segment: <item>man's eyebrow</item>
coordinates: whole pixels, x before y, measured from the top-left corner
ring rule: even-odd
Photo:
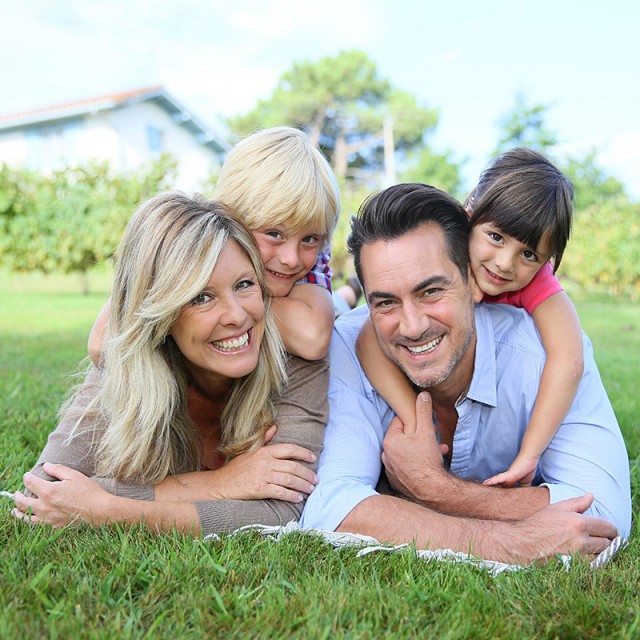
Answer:
[[[416,285],[412,290],[413,293],[416,293],[420,291],[438,286],[451,286],[452,282],[451,279],[443,275],[434,275],[424,280]]]
[[[436,275],[428,278],[415,285],[411,293],[415,293],[438,286],[451,286],[451,280],[443,275]],[[367,296],[368,300],[387,299],[398,298],[397,294],[389,292],[379,291],[372,291]]]

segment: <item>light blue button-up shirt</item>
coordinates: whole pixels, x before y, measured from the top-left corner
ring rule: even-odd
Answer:
[[[474,374],[466,397],[457,403],[458,421],[453,441],[453,454],[450,471],[461,478],[480,482],[508,468],[518,452],[534,404],[545,359],[545,353],[532,319],[526,312],[506,304],[477,304],[475,313],[477,339]],[[381,470],[382,441],[394,413],[368,382],[355,353],[355,341],[368,312],[364,306],[340,317],[336,322],[331,345],[330,416],[318,469],[320,481],[305,505],[301,526],[334,530],[358,503],[374,494]],[[616,525],[620,535],[628,536],[631,520],[630,478],[627,452],[612,408],[601,381],[593,356],[591,342],[584,335],[584,373],[572,407],[546,451],[542,454],[535,483],[549,487],[551,504],[592,491],[595,499],[587,514],[603,517]]]

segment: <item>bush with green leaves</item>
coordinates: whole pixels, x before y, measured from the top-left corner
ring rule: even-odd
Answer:
[[[586,290],[601,290],[609,295],[630,297],[633,301],[640,299],[640,205],[621,198],[616,198],[606,202],[591,205],[583,210],[578,210],[575,215],[572,236],[563,258],[559,273]]]
[[[79,167],[67,168],[45,175],[2,167],[0,177],[0,262],[11,270],[20,272],[31,271],[72,273],[77,272],[84,274],[94,265],[110,258],[116,249],[128,220],[140,202],[167,188],[174,176],[176,164],[169,156],[163,156],[149,166],[127,174],[114,173],[107,163],[94,163]]]

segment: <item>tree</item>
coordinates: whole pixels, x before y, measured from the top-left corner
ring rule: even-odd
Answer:
[[[175,161],[166,156],[137,173],[124,175],[113,174],[106,162],[61,170],[49,176],[19,171],[12,171],[5,167],[0,174],[0,185],[3,196],[0,200],[0,260],[14,271],[78,272],[84,275],[84,290],[88,291],[87,271],[95,264],[106,260],[113,255],[129,218],[138,204],[167,186],[175,170]]]
[[[515,104],[511,111],[504,115],[499,121],[502,132],[495,153],[499,154],[513,147],[526,147],[544,154],[548,153],[549,149],[557,144],[558,140],[555,133],[546,128],[544,120],[549,109],[549,105],[540,105],[528,106],[522,94],[517,94]]]
[[[340,53],[335,57],[325,57],[316,62],[294,62],[292,68],[283,74],[271,98],[259,101],[255,108],[248,113],[229,120],[229,126],[236,135],[243,136],[258,128],[285,124],[303,129],[308,132],[312,142],[319,144],[329,159],[338,178],[358,178],[364,181],[384,167],[384,135],[385,123],[391,127],[393,140],[392,153],[401,155],[423,144],[425,137],[437,125],[438,113],[419,104],[414,96],[391,86],[388,80],[380,77],[375,64],[361,51],[353,50]]]
[[[451,160],[449,152],[442,154],[436,153],[426,147],[414,153],[407,170],[401,173],[401,179],[405,182],[420,182],[432,185],[460,199],[464,199],[463,186],[463,181],[460,171],[460,166]]]

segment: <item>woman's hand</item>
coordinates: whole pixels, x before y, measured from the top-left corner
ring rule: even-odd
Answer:
[[[13,516],[32,524],[49,524],[55,527],[61,527],[71,522],[81,520],[95,525],[107,522],[108,503],[112,496],[95,482],[83,474],[63,465],[45,463],[44,470],[51,476],[57,478],[60,482],[55,482],[44,480],[29,472],[23,478],[25,487],[37,497],[28,497],[20,492],[14,493],[15,508],[12,512]]]
[[[313,491],[318,481],[317,475],[300,462],[314,463],[317,458],[312,452],[298,445],[281,443],[271,445],[267,444],[274,436],[277,428],[274,424],[265,434],[265,445],[256,451],[240,454],[212,474],[211,490],[215,499],[274,499],[297,503],[302,502],[306,496]]]

